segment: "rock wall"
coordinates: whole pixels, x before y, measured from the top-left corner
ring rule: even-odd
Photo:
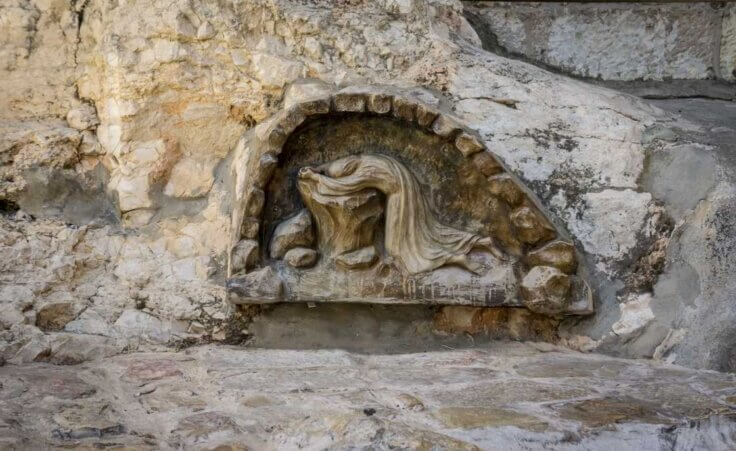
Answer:
[[[2,85],[0,152],[0,254],[11,256],[0,262],[0,298],[4,314],[0,321],[0,354],[10,362],[45,360],[69,363],[140,346],[183,345],[205,339],[282,346],[299,341],[327,347],[353,342],[353,328],[339,328],[347,316],[375,342],[422,336],[425,349],[446,333],[556,340],[578,349],[668,359],[685,365],[733,370],[732,285],[734,217],[726,213],[736,197],[728,157],[717,156],[722,143],[707,141],[704,127],[622,93],[594,86],[482,50],[479,37],[463,16],[463,4],[453,0],[318,1],[298,2],[271,0],[139,3],[59,0],[22,2],[0,9],[0,23],[11,24],[0,48],[2,75],[13,82]],[[377,83],[392,84],[449,106],[536,194],[582,249],[596,296],[596,314],[584,320],[547,321],[519,310],[492,311],[476,308],[398,310],[339,306],[305,316],[302,307],[274,306],[247,322],[258,311],[234,312],[224,300],[224,280],[230,221],[233,148],[240,137],[283,107],[290,96],[326,85],[333,87]],[[681,177],[697,180],[681,196]],[[673,291],[683,300],[669,304]]]
[[[734,33],[736,5],[710,2],[655,2],[639,4],[635,2],[583,2],[577,3],[549,2],[520,2],[466,1],[465,5],[474,24],[479,28],[489,44],[499,50],[535,61],[577,76],[613,80],[711,79],[716,78],[733,81],[736,77],[734,72],[736,42]]]

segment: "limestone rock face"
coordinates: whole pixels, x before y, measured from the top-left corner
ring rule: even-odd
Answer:
[[[562,9],[553,3],[545,5],[529,2],[466,2],[466,6],[475,12],[478,21],[486,24],[495,35],[499,46],[509,52],[513,52],[582,76],[609,80],[662,79],[670,77],[676,79],[704,79],[712,76],[712,61],[720,55],[723,63],[723,48],[728,39],[729,24],[725,22],[721,33],[721,8],[713,8],[707,3],[690,4],[644,5],[618,3],[602,4],[574,4]],[[584,39],[585,45],[569,45],[573,39]],[[720,76],[733,80],[733,74],[724,69]],[[695,30],[718,30],[718,34],[700,33]]]
[[[168,181],[164,189],[164,194],[175,197],[182,198],[196,198],[206,195],[210,190],[214,182],[213,170],[217,160],[199,161],[192,159],[185,159],[178,162],[173,167]]]
[[[80,130],[87,130],[93,128],[100,123],[98,117],[97,119],[96,110],[90,104],[84,104],[79,107],[69,110],[66,116],[66,120],[71,127]]]
[[[736,5],[732,4],[725,5],[726,10],[723,16],[721,35],[720,58],[720,69],[722,77],[731,80],[736,80]]]

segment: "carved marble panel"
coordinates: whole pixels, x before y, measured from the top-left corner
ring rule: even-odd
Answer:
[[[228,285],[229,299],[234,303],[324,302],[414,303],[525,307],[549,315],[592,313],[592,301],[573,245],[545,214],[533,195],[484,146],[481,141],[449,115],[400,93],[350,89],[325,98],[310,100],[279,113],[240,142],[235,157],[234,203]]]

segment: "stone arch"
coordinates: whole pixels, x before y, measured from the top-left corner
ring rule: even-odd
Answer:
[[[311,120],[336,115],[384,117],[402,121],[446,141],[485,177],[491,193],[508,206],[509,220],[522,246],[512,252],[517,262],[515,270],[520,280],[518,303],[505,303],[510,306],[524,306],[536,312],[553,315],[592,313],[592,296],[583,275],[583,269],[578,267],[577,251],[565,233],[550,220],[538,200],[520,180],[508,171],[500,160],[488,150],[481,139],[454,117],[437,106],[428,104],[410,95],[389,88],[383,89],[354,87],[297,103],[281,111],[256,127],[249,139],[241,139],[236,150],[236,160],[240,166],[236,176],[227,275],[231,300],[236,303],[255,303],[280,302],[283,288],[270,285],[262,279],[274,276],[267,271],[246,277],[259,264],[259,250],[268,244],[261,242],[262,215],[267,196],[265,191],[280,160],[286,142],[297,129]],[[254,283],[254,277],[264,286],[244,302],[237,300],[238,287]],[[562,303],[563,291],[569,299]]]

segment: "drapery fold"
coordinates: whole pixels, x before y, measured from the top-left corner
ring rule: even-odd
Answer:
[[[326,175],[314,173],[310,175],[317,182],[316,189],[319,194],[327,196],[343,196],[355,193],[366,188],[375,188],[386,194],[385,227],[385,249],[391,256],[402,262],[407,271],[414,274],[433,270],[446,264],[452,257],[466,255],[482,237],[475,234],[444,225],[435,218],[417,180],[409,170],[395,159],[384,155],[365,154],[343,158],[328,164],[325,169]]]

